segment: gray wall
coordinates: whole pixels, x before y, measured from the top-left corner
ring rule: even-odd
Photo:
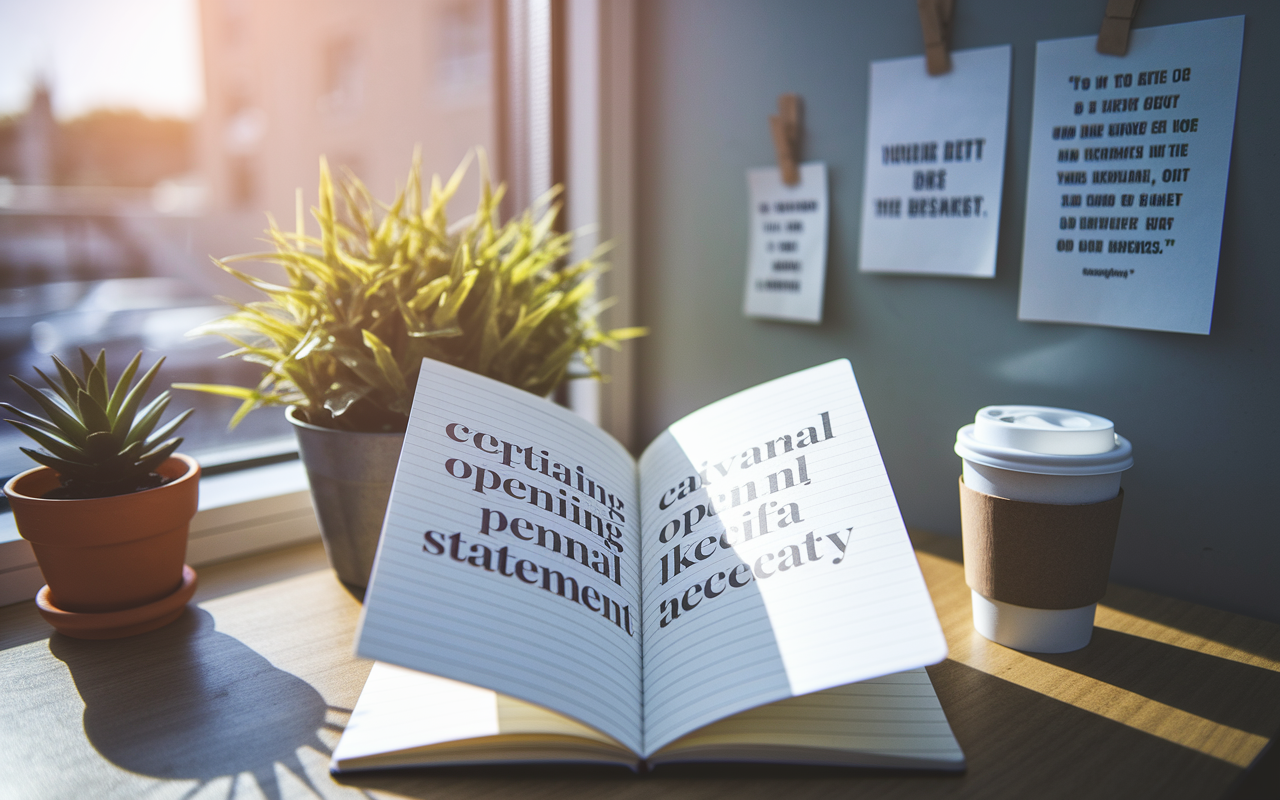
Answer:
[[[958,4],[953,45],[958,49],[1012,43],[1014,50],[1011,126],[997,273],[995,280],[864,275],[856,272],[869,61],[923,52],[914,1],[850,2],[843,0],[645,0],[639,3],[639,167],[638,272],[641,318],[654,332],[640,343],[639,441],[648,441],[673,420],[727,394],[801,368],[845,356],[852,361],[907,525],[958,536],[956,431],[984,404],[1017,403],[1065,406],[1105,415],[1135,444],[1136,466],[1125,475],[1126,500],[1113,569],[1113,580],[1280,622],[1280,532],[1269,487],[1280,474],[1280,395],[1276,210],[1280,209],[1278,98],[1280,3],[1160,1],[1141,6],[1139,27],[1239,14],[1248,15],[1212,334],[1203,336],[1016,321],[1036,40],[1097,34],[1106,1],[1033,3],[1022,0],[964,0]],[[806,102],[804,156],[830,165],[832,214],[824,322],[817,327],[748,320],[741,313],[748,229],[744,169],[774,162],[766,120],[785,91],[798,91]]]

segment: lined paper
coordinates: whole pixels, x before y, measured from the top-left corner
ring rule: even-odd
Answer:
[[[910,544],[848,360],[839,360],[752,388],[707,407],[675,423],[645,451],[640,463],[644,545],[645,757],[682,736],[732,714],[783,699],[936,663],[946,657],[945,639]],[[681,483],[696,490],[679,497]]]
[[[629,755],[614,741],[593,729],[550,711],[486,689],[379,662],[374,664],[333,756],[333,765],[339,770],[359,767],[358,761],[417,750],[438,744],[525,734],[576,737],[619,749],[624,759]]]
[[[674,742],[649,761],[654,764],[750,752],[749,748],[767,748],[774,761],[814,762],[862,766],[961,769],[965,761],[926,671],[920,668],[780,701],[747,711],[705,727]],[[791,751],[790,760],[782,754]]]
[[[641,719],[639,551],[634,462],[618,442],[568,410],[514,388],[430,359],[423,365],[357,636],[357,654],[486,688],[557,711],[605,733],[637,752],[641,745]],[[620,534],[621,554],[608,547],[599,519],[608,520]],[[569,486],[557,479],[557,464],[568,468]],[[586,551],[588,567],[577,560]],[[541,505],[550,496],[552,511]]]
[[[424,764],[522,760],[533,746],[555,754],[554,760],[608,762],[634,766],[634,757],[609,737],[559,714],[482,688],[378,662],[374,664],[330,764],[337,771]],[[917,669],[789,699],[744,712],[691,733],[655,754],[649,765],[686,761],[762,759],[774,762],[840,764],[849,766],[962,769],[965,761],[925,669]],[[519,742],[519,736],[538,738]]]

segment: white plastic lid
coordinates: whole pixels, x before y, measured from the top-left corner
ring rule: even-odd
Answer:
[[[1099,416],[1071,410],[1050,407],[1003,405],[986,407],[978,411],[974,423],[959,430],[955,447],[957,454],[971,462],[1014,471],[1056,475],[1094,475],[1120,472],[1132,466],[1132,447],[1128,441],[1115,433],[1113,423]]]
[[[983,443],[1041,454],[1072,455],[1099,454],[1109,452],[1115,447],[1114,426],[1111,421],[1096,415],[1063,409],[1034,406],[988,406],[976,414],[974,436]]]

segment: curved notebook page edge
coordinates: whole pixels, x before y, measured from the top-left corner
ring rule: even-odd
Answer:
[[[447,763],[499,761],[502,749],[553,752],[557,743],[565,743],[562,752],[572,754],[574,741],[584,743],[583,753],[612,752],[612,757],[582,757],[583,761],[605,761],[633,766],[637,760],[620,742],[586,725],[543,708],[486,689],[381,662],[375,663],[331,759],[330,770],[337,772],[371,768],[405,766],[432,762],[416,755],[434,746],[462,745],[452,750],[467,755]],[[464,749],[469,742],[475,747],[469,752]]]

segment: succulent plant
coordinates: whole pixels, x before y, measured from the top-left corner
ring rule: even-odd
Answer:
[[[171,398],[166,390],[141,409],[141,401],[165,358],[161,358],[134,383],[142,355],[139,351],[125,369],[113,388],[109,387],[105,350],[94,359],[81,349],[82,372],[79,376],[54,355],[59,381],[35,369],[50,391],[43,391],[11,375],[11,379],[43,409],[48,419],[23,411],[8,403],[0,403],[0,407],[19,418],[6,420],[43,447],[46,452],[19,448],[39,464],[52,468],[59,476],[61,487],[48,496],[55,499],[69,499],[114,496],[159,486],[164,479],[153,471],[176,451],[183,439],[169,437],[193,412],[189,408],[158,429],[156,427]]]
[[[232,427],[251,410],[264,406],[297,404],[311,423],[340,430],[373,431],[404,430],[423,357],[440,360],[544,396],[567,377],[601,377],[591,351],[645,333],[637,328],[602,331],[595,316],[608,305],[594,300],[594,280],[602,265],[592,259],[565,266],[573,236],[553,230],[558,209],[554,192],[515,219],[500,223],[498,209],[504,188],[492,189],[481,157],[479,205],[474,215],[451,226],[445,212],[469,165],[466,159],[445,185],[435,176],[423,208],[419,161],[416,153],[405,187],[389,206],[380,205],[353,174],[334,184],[323,158],[320,167],[319,206],[311,212],[320,226],[318,239],[306,233],[299,190],[295,232],[269,228],[274,251],[214,259],[224,270],[266,295],[267,300],[237,305],[237,312],[193,332],[221,334],[239,348],[229,354],[266,367],[262,380],[254,387],[189,384],[174,385],[234,397],[243,401],[231,421]],[[280,264],[287,278],[282,285],[247,274],[230,266],[243,260]]]

